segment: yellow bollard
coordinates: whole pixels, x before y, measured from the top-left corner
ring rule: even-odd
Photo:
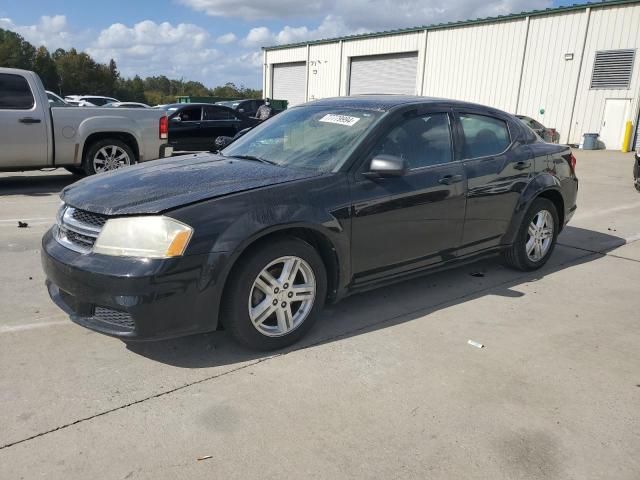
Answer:
[[[621,152],[625,153],[629,152],[631,148],[631,144],[633,129],[632,123],[631,121],[627,121],[625,125],[624,139],[623,141],[622,148]]]

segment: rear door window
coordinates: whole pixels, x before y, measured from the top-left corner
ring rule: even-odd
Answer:
[[[205,107],[204,112],[204,120],[212,121],[215,120],[229,120],[234,119],[228,109],[217,107]]]
[[[22,76],[11,74],[0,74],[0,109],[15,110],[29,110],[34,107],[35,101],[33,95],[26,79]]]
[[[511,142],[508,126],[506,122],[498,118],[482,115],[462,113],[460,119],[464,135],[464,157],[468,159],[485,157],[497,155],[502,153],[507,149]]]
[[[180,117],[183,122],[197,122],[201,121],[202,117],[202,107],[186,107],[179,112],[176,116]]]

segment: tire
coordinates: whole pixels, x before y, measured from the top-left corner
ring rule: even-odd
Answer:
[[[235,341],[251,349],[266,351],[281,349],[297,342],[311,329],[324,305],[327,287],[326,271],[320,255],[311,245],[297,238],[284,237],[247,254],[238,261],[225,288],[225,296],[222,312],[222,323]],[[285,270],[286,266],[298,266],[290,286],[286,279]],[[272,277],[264,276],[265,271]],[[298,259],[297,265],[292,259]],[[311,298],[311,289],[315,294]],[[293,297],[301,300],[289,300]],[[269,290],[268,296],[263,292]],[[316,285],[312,290],[311,284]]]
[[[136,164],[136,157],[130,146],[118,139],[102,139],[90,145],[86,152],[82,167],[86,175],[92,175]],[[104,166],[100,169],[100,161],[102,160]],[[117,161],[120,157],[121,161]]]
[[[556,244],[559,231],[559,220],[557,210],[553,202],[544,198],[537,198],[532,204],[523,218],[514,242],[503,254],[505,261],[511,267],[523,271],[532,271],[541,268],[548,260],[552,254]],[[540,240],[540,249],[538,252],[535,248],[528,253],[528,243],[531,239],[529,228],[534,220],[540,221],[541,216],[546,219],[544,226],[535,234],[545,238]],[[553,231],[549,234],[547,225],[553,225]],[[546,216],[543,212],[550,214],[550,218]],[[533,246],[536,242],[534,237]],[[549,242],[545,243],[548,238]]]
[[[85,176],[86,174],[85,170],[81,167],[69,166],[63,168],[68,171],[70,173],[77,176]]]

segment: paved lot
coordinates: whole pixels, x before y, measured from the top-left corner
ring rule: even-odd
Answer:
[[[328,310],[306,342],[293,350],[270,356],[247,353],[231,343],[223,332],[154,344],[128,345],[72,325],[47,297],[39,262],[39,243],[59,204],[56,192],[74,179],[65,173],[0,174],[0,479],[197,479],[370,478],[471,479],[640,479],[640,326],[638,308],[640,277],[640,200],[631,183],[632,156],[599,152],[578,152],[578,171],[581,181],[579,211],[548,266],[533,275],[514,272],[491,260],[354,297]],[[482,350],[467,345],[468,338],[486,344]],[[17,229],[18,220],[28,221],[29,228]]]

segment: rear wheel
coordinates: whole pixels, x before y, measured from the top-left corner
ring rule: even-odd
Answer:
[[[225,290],[226,299],[223,308],[223,324],[235,340],[249,348],[261,350],[273,350],[283,348],[296,342],[310,330],[323,306],[326,295],[326,272],[320,256],[312,246],[296,238],[285,238],[256,250],[240,260],[233,273]]]
[[[114,170],[132,165],[136,162],[135,156],[131,148],[123,141],[116,139],[104,139],[94,143],[87,149],[83,164],[83,169],[87,175],[91,175]]]
[[[559,230],[559,223],[557,210],[553,202],[544,198],[539,198],[534,201],[525,215],[516,237],[514,244],[504,253],[505,261],[512,267],[524,271],[531,271],[541,268],[549,259],[555,247]]]

